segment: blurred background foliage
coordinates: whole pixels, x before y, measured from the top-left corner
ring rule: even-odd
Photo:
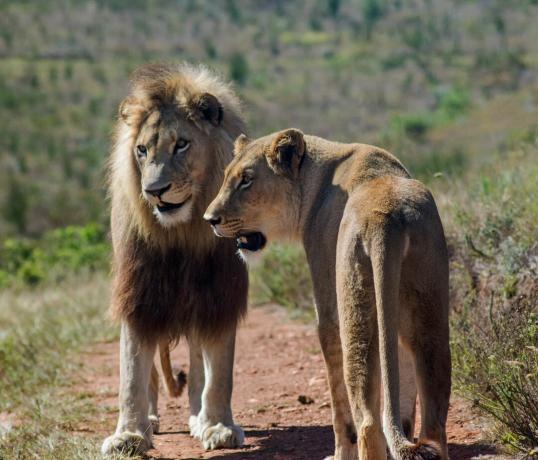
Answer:
[[[0,397],[0,410],[10,407],[26,392],[33,393],[63,366],[66,345],[80,347],[94,336],[65,315],[84,312],[94,331],[104,330],[109,244],[103,166],[119,101],[126,95],[129,75],[140,63],[162,60],[204,62],[232,80],[244,103],[251,136],[291,126],[335,140],[376,143],[392,151],[433,190],[443,218],[451,256],[452,335],[455,389],[496,420],[494,438],[530,456],[538,443],[538,99],[538,0],[267,0],[188,0],[0,1],[0,272],[0,327],[14,333],[0,336],[0,367],[23,384]],[[251,273],[253,302],[279,302],[299,316],[313,316],[311,284],[301,248],[275,244]],[[43,458],[74,458],[78,445],[61,452],[49,442],[51,436],[43,434],[41,444],[29,446]],[[12,440],[0,445],[0,457],[26,451],[16,430]],[[26,429],[28,440],[44,430],[42,407]],[[28,368],[20,366],[29,348],[37,357]],[[52,329],[64,338],[53,343],[46,336]],[[42,355],[44,348],[29,343],[46,343],[50,353]],[[55,427],[56,412],[50,412],[47,420]],[[12,317],[13,305],[19,310],[18,320]]]
[[[0,234],[34,236],[61,225],[107,221],[102,174],[103,159],[109,147],[109,136],[119,100],[126,94],[128,78],[135,66],[147,61],[184,60],[205,62],[236,82],[236,87],[245,102],[251,134],[256,135],[294,125],[309,133],[345,141],[381,142],[396,151],[420,175],[460,168],[470,157],[495,146],[515,127],[524,130],[536,117],[538,41],[537,2],[529,0],[328,0],[298,1],[210,0],[88,1],[4,1],[0,2],[0,184]],[[448,126],[465,124],[467,115],[501,96],[520,92],[520,101],[490,115],[499,123],[488,144],[473,145],[450,135]]]

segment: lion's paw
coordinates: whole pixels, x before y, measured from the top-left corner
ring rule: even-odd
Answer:
[[[159,416],[157,415],[152,414],[148,416],[148,418],[152,426],[152,430],[154,434],[159,433],[160,423]]]
[[[120,453],[126,455],[130,455],[132,456],[142,454],[151,448],[152,446],[150,441],[140,434],[131,432],[125,432],[112,435],[105,439],[101,448],[102,455],[111,455]]]
[[[188,426],[189,424],[190,434],[192,437],[200,439],[201,435],[199,428],[198,419],[197,415],[192,415],[189,417]]]
[[[207,426],[200,430],[201,432],[199,438],[201,439],[203,446],[206,450],[211,450],[219,448],[234,448],[242,446],[244,441],[244,432],[241,427],[235,425],[227,426],[221,423],[217,423],[216,425]]]

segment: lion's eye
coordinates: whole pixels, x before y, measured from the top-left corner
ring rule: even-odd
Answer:
[[[147,155],[147,150],[146,146],[142,145],[138,145],[136,148],[137,150],[137,154],[141,157],[146,157]]]
[[[243,175],[238,185],[238,189],[246,189],[252,185],[252,178],[248,176],[244,175]]]
[[[174,154],[181,153],[185,151],[189,148],[190,144],[190,143],[188,140],[184,139],[179,139],[176,144],[174,148]]]

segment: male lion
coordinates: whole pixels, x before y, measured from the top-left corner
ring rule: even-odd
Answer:
[[[121,321],[119,416],[116,432],[105,440],[102,447],[103,454],[120,451],[139,453],[151,448],[152,424],[158,422],[157,403],[157,373],[152,365],[156,346],[160,345],[167,375],[168,343],[185,335],[190,349],[190,369],[188,377],[191,434],[201,440],[206,449],[242,445],[244,434],[240,427],[234,425],[231,409],[232,380],[236,326],[246,309],[247,289],[247,271],[237,256],[234,242],[217,239],[202,218],[203,211],[215,195],[222,180],[225,166],[232,158],[233,140],[244,128],[238,100],[228,85],[204,68],[184,65],[150,65],[140,68],[134,75],[131,93],[122,103],[116,130],[116,143],[111,153],[109,164],[112,238],[114,250],[114,276],[111,311]]]
[[[399,161],[386,151],[369,145],[335,143],[290,129],[251,141],[242,135],[235,142],[236,156],[226,169],[224,184],[204,216],[213,226],[217,236],[236,237],[244,257],[264,248],[267,240],[291,237],[303,242],[312,276],[318,316],[318,331],[327,367],[332,401],[337,458],[386,459],[386,441],[394,459],[447,459],[447,448],[445,428],[451,383],[448,319],[448,272],[447,251],[441,222],[431,193],[419,182],[412,179]],[[413,443],[416,393],[415,374],[420,397],[422,425],[418,443]],[[383,387],[384,421],[382,429],[380,411],[380,391]]]

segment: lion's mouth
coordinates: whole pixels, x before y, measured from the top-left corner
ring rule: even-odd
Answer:
[[[265,236],[260,232],[254,232],[246,234],[240,235],[236,240],[238,249],[242,249],[254,252],[263,249],[267,241]]]
[[[179,203],[174,203],[162,202],[162,201],[156,206],[159,212],[162,213],[169,213],[180,208],[186,203],[190,200],[191,196],[190,195],[187,199]]]

